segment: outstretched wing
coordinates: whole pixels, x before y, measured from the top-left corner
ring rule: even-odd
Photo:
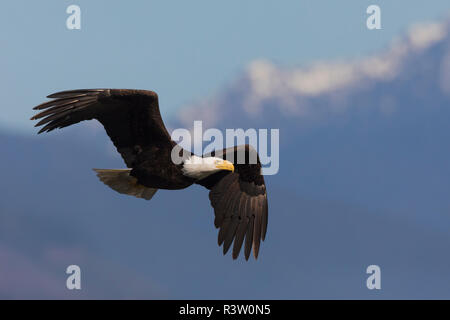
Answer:
[[[212,156],[222,158],[232,162],[235,167],[235,172],[220,172],[198,183],[210,189],[209,197],[215,213],[215,226],[220,229],[218,237],[218,244],[223,246],[223,251],[225,255],[234,240],[232,255],[233,259],[237,259],[245,238],[244,254],[247,261],[253,248],[254,258],[258,257],[260,245],[260,240],[264,240],[266,235],[268,219],[268,206],[265,182],[261,172],[261,165],[255,149],[248,145],[244,145],[213,152]]]
[[[132,167],[137,155],[146,147],[157,145],[161,148],[168,148],[173,146],[170,136],[165,127],[160,114],[157,94],[153,91],[121,89],[81,89],[55,93],[47,96],[53,100],[37,105],[34,110],[44,110],[31,118],[31,120],[41,119],[35,126],[43,126],[39,133],[69,126],[84,120],[96,119],[101,122],[109,136],[124,160],[128,167]]]

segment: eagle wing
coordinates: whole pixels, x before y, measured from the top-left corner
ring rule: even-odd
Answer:
[[[158,97],[155,92],[143,90],[115,89],[81,89],[60,92],[49,95],[52,100],[38,105],[33,110],[43,110],[31,118],[31,120],[41,119],[35,126],[43,126],[38,133],[51,131],[57,128],[66,127],[84,120],[97,119],[104,127],[108,135],[121,155],[128,167],[132,167],[136,159],[136,155],[146,147],[157,144],[161,147],[171,148],[173,143],[161,117],[158,102]]]
[[[254,258],[258,257],[260,245],[260,240],[264,240],[266,235],[268,219],[268,206],[265,182],[261,172],[261,165],[256,150],[249,145],[244,145],[213,152],[212,155],[233,162],[235,167],[235,172],[221,172],[200,183],[210,189],[209,198],[215,213],[215,227],[219,228],[218,241],[219,246],[223,244],[223,253],[226,254],[234,240],[232,254],[233,259],[237,259],[245,238],[244,253],[247,261],[253,248]]]

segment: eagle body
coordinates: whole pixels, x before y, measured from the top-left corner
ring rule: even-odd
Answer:
[[[177,165],[172,162],[170,150],[166,148],[150,147],[136,155],[136,159],[131,170],[130,174],[138,179],[139,183],[147,187],[152,188],[174,190],[187,188],[195,182],[195,179],[189,177],[183,174],[183,165],[181,164]]]
[[[221,150],[216,150],[210,154],[202,155],[195,155],[182,148],[172,140],[161,118],[157,95],[154,91],[125,89],[81,89],[55,93],[48,96],[51,100],[38,105],[33,109],[41,111],[30,119],[39,121],[35,126],[43,126],[38,133],[51,131],[58,128],[63,128],[85,120],[96,119],[102,124],[111,140],[122,157],[127,168],[119,169],[95,169],[100,180],[117,192],[139,198],[150,200],[158,189],[176,190],[186,188],[194,184],[202,185],[209,190],[209,198],[215,214],[214,225],[219,229],[218,244],[223,246],[223,253],[226,254],[233,244],[232,255],[233,259],[237,258],[242,246],[247,261],[253,248],[254,258],[258,257],[260,241],[265,239],[268,220],[268,206],[265,182],[261,170],[261,164],[255,149],[248,145],[237,146]],[[172,159],[173,149],[183,154],[182,163],[175,163]]]

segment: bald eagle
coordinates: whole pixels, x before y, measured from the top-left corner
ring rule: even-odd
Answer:
[[[261,241],[265,239],[268,220],[268,207],[265,183],[261,171],[261,163],[255,150],[249,144],[215,151],[207,155],[196,155],[183,149],[172,140],[161,118],[157,95],[154,91],[122,89],[83,89],[58,92],[47,96],[51,100],[34,107],[34,110],[43,110],[31,118],[31,120],[41,119],[35,126],[43,126],[38,133],[47,132],[86,120],[96,119],[103,125],[108,135],[125,162],[127,169],[94,169],[101,181],[114,190],[120,193],[150,200],[158,189],[166,189],[173,190],[186,188],[194,184],[199,184],[209,189],[209,198],[215,214],[214,226],[220,229],[218,235],[218,246],[223,245],[223,254],[226,254],[233,242],[232,258],[237,259],[245,238],[244,253],[247,261],[253,248],[253,255],[257,259]],[[177,164],[172,161],[171,154],[176,147],[185,154],[181,163]],[[237,161],[240,153],[245,155],[245,161]],[[253,156],[256,161],[250,161]]]

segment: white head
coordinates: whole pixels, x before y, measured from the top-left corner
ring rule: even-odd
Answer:
[[[226,160],[220,158],[214,157],[206,157],[204,158],[193,155],[184,161],[182,170],[184,175],[196,179],[202,179],[214,173],[224,170],[234,171],[234,167],[232,163]]]

